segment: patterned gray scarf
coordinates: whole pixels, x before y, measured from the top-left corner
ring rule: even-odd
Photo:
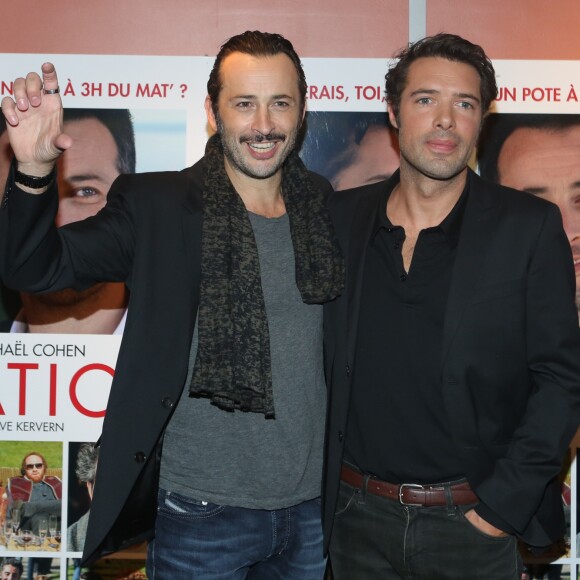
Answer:
[[[204,179],[200,302],[198,316],[199,342],[189,396],[209,398],[216,406],[229,411],[239,410],[265,414],[265,418],[274,418],[269,332],[261,283],[259,258],[252,227],[245,207],[226,174],[223,149],[219,135],[213,135],[206,147]],[[289,221],[295,257],[296,283],[303,301],[308,304],[322,303],[339,296],[344,284],[344,261],[325,206],[324,194],[316,188],[297,153],[293,151],[283,166],[282,192]]]

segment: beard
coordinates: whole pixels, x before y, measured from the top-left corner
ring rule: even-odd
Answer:
[[[424,138],[424,141],[439,138],[452,139],[458,148],[453,155],[446,155],[438,156],[433,154],[425,153],[423,149],[423,142],[410,141],[406,142],[403,137],[400,141],[401,157],[412,167],[418,172],[432,179],[440,181],[446,181],[453,178],[463,171],[467,166],[472,155],[473,148],[468,146],[458,137],[440,133],[434,133]]]
[[[300,127],[298,124],[288,135],[277,131],[271,131],[268,135],[256,134],[248,134],[240,136],[234,136],[226,129],[218,112],[215,113],[216,122],[224,153],[231,165],[249,177],[257,179],[266,179],[276,174],[282,166],[295,147]],[[248,144],[258,144],[264,142],[278,142],[280,149],[272,159],[262,162],[250,163],[242,150]]]

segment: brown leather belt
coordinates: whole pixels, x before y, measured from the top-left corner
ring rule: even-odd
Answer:
[[[464,481],[458,483],[444,484],[430,484],[424,485],[411,483],[395,484],[382,481],[372,477],[368,477],[344,465],[341,470],[341,480],[355,488],[364,489],[366,480],[366,491],[372,494],[398,501],[404,506],[429,506],[464,505],[478,502],[478,498],[471,489],[468,482]]]

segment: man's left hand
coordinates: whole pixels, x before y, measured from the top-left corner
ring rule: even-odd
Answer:
[[[504,537],[508,535],[507,533],[495,527],[479,516],[474,509],[471,509],[465,513],[466,519],[475,527],[483,533],[492,537]]]

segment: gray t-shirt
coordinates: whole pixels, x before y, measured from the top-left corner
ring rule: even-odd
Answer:
[[[257,509],[281,509],[320,496],[326,401],[326,394],[323,371],[322,336],[322,306],[303,303],[296,285],[294,257],[288,216],[265,218],[249,212],[259,254],[262,285],[269,327],[275,419],[265,419],[263,414],[222,411],[205,399],[187,397],[197,346],[197,327],[194,333],[190,359],[190,369],[184,391],[165,433],[161,466],[160,483],[162,488],[201,501]]]

